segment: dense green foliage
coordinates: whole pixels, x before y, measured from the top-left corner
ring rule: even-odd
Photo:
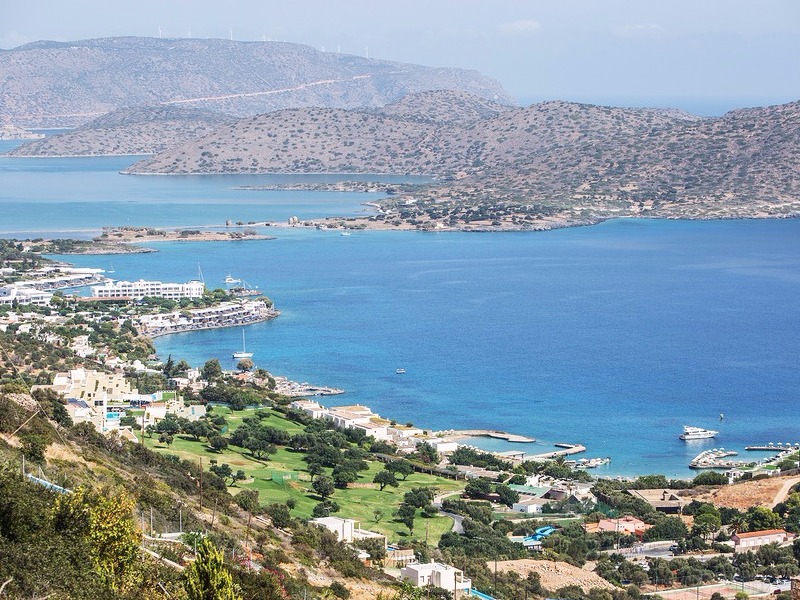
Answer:
[[[11,579],[5,591],[10,597],[41,597],[49,595],[59,598],[91,599],[138,598],[159,579],[171,587],[175,582],[178,574],[143,560],[138,551],[140,536],[133,521],[132,500],[125,492],[111,490],[98,493],[83,489],[68,496],[60,496],[22,478],[17,472],[3,467],[0,471],[0,581]]]

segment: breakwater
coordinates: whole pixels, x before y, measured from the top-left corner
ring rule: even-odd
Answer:
[[[467,430],[451,430],[442,431],[436,432],[432,435],[441,436],[446,436],[454,440],[472,437],[489,437],[515,443],[532,443],[536,441],[535,438],[519,435],[497,430],[487,430],[483,429]]]
[[[560,456],[566,456],[574,454],[581,453],[586,451],[586,447],[581,444],[556,443],[555,446],[561,448],[558,450],[532,455],[526,455],[526,459],[531,460],[541,460],[554,459]]]

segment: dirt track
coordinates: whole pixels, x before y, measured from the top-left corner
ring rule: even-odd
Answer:
[[[754,506],[765,506],[771,508],[785,499],[791,487],[800,482],[800,477],[776,477],[754,481],[747,481],[729,486],[725,486],[698,497],[697,500],[712,502],[716,505],[742,510],[746,510]]]

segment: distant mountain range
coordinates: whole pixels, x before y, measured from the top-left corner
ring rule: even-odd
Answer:
[[[40,41],[0,52],[0,119],[22,127],[75,127],[104,114],[123,108],[163,105],[203,109],[240,116],[247,116],[286,108],[312,106],[335,108],[377,107],[396,101],[410,93],[436,89],[462,90],[483,98],[509,104],[514,101],[498,82],[473,71],[450,68],[434,68],[316,50],[304,45],[276,42],[243,42],[215,39],[168,39],[123,37],[67,42]]]

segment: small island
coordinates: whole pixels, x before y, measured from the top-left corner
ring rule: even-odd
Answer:
[[[103,233],[92,241],[98,243],[129,243],[173,241],[237,241],[270,240],[276,238],[258,234],[251,224],[245,225],[240,222],[234,225],[229,220],[225,225],[227,229],[223,230],[207,227],[175,228],[137,227],[132,226],[103,228]]]

